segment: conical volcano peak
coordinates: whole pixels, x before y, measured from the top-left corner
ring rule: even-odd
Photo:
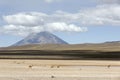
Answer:
[[[14,46],[19,46],[29,44],[69,44],[55,35],[49,32],[45,31],[44,32],[36,33],[28,35],[27,37],[13,45]]]

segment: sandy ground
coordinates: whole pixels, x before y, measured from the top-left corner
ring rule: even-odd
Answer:
[[[91,61],[83,60],[0,60],[0,80],[120,80],[120,61],[95,61],[89,60]]]

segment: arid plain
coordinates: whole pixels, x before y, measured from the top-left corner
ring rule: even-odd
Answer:
[[[120,80],[120,61],[103,61],[85,60],[0,60],[0,80]]]
[[[73,46],[67,45],[43,45],[39,46],[33,45],[19,47],[15,47],[1,48],[0,55],[0,80],[120,80],[120,55],[119,44],[112,46],[111,45],[113,44],[108,44],[100,45],[102,44],[96,45],[90,45],[86,44],[84,45],[71,45]]]

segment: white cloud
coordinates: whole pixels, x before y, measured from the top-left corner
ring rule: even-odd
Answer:
[[[81,19],[82,24],[84,24],[91,25],[89,24],[94,25],[108,25],[106,24],[111,25],[120,25],[120,14],[119,16],[120,12],[120,5],[100,5],[102,6],[98,6],[95,8],[90,9],[81,11],[80,12],[81,17],[79,16]]]
[[[83,27],[79,27],[82,26],[101,25],[101,26],[106,25],[112,25],[119,26],[120,24],[120,5],[102,5],[94,8],[90,8],[82,10],[76,13],[69,13],[61,11],[57,11],[53,14],[49,14],[49,15],[44,13],[38,12],[20,13],[12,15],[3,16],[4,21],[8,24],[7,25],[2,27],[1,26],[0,33],[9,33],[21,35],[28,35],[29,33],[45,31],[58,31],[79,32],[83,32],[88,30]]]
[[[80,27],[73,24],[67,24],[63,22],[53,22],[55,23],[50,23],[46,24],[47,29],[46,27],[46,29],[50,31],[68,31],[73,32],[71,31],[78,32],[82,32],[88,30],[83,27]]]
[[[7,34],[18,35],[23,36],[27,36],[28,34],[38,32],[43,31],[43,27],[39,26],[30,27],[26,26],[16,25],[7,25],[3,26],[0,30],[0,33]]]
[[[46,23],[45,25],[31,26],[33,27],[18,25],[7,25],[3,26],[0,30],[0,33],[7,34],[18,35],[22,36],[26,36],[32,33],[36,33],[44,31],[48,31],[51,32],[55,31],[59,31],[62,32],[60,31],[65,32],[83,32],[87,31],[87,29],[83,27],[79,27],[73,24],[68,24],[59,22],[56,22],[52,23]]]
[[[56,31],[71,32],[83,32],[88,30],[83,27],[80,27],[71,21],[70,20],[70,19],[73,20],[70,18],[69,18],[71,15],[66,16],[66,13],[64,16],[62,12],[61,13],[59,12],[58,14],[58,12],[54,14],[48,15],[44,13],[36,12],[31,12],[29,13],[20,13],[12,15],[3,16],[4,21],[9,25],[2,26],[4,27],[2,27],[2,31],[5,31],[1,33],[10,33],[12,34],[25,36],[29,34],[34,32],[35,33],[43,31]],[[69,14],[68,12],[67,14]]]
[[[44,0],[45,2],[50,3],[55,2],[59,2],[63,0]]]
[[[119,4],[120,2],[120,0],[96,0],[99,1],[101,3],[111,4],[115,3]]]
[[[42,20],[43,22],[42,17],[48,16],[47,15],[43,13],[39,13],[33,12],[31,13],[20,13],[13,15],[3,16],[3,19],[9,24],[22,25],[27,25],[31,26],[41,24]]]

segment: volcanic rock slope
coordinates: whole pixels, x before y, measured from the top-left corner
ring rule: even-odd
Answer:
[[[30,44],[69,44],[55,35],[49,32],[44,32],[46,31],[38,33],[28,35],[27,37],[16,43],[11,46],[18,46]]]

